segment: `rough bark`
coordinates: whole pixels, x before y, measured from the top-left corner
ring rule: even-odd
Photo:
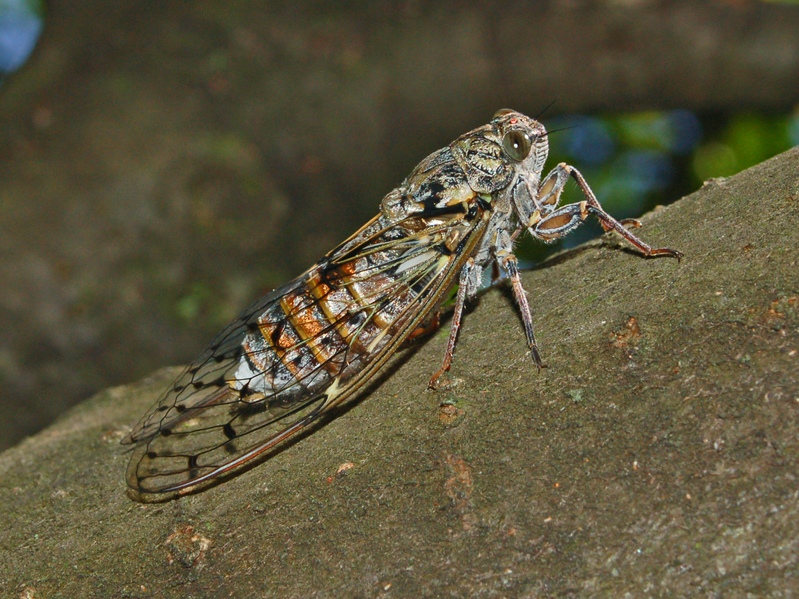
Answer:
[[[32,433],[70,404],[110,384],[133,380],[161,365],[187,360],[243,305],[300,272],[374,214],[379,201],[423,157],[506,105],[533,114],[556,99],[550,112],[668,108],[785,110],[799,102],[799,9],[770,3],[624,2],[447,2],[305,3],[52,0],[44,36],[30,64],[4,84],[0,98],[0,281],[0,381],[3,385],[0,448]]]
[[[698,192],[644,218],[643,239],[684,250],[685,260],[644,260],[606,238],[559,255],[525,276],[547,369],[536,374],[525,348],[520,324],[507,294],[490,289],[466,318],[448,390],[426,392],[424,383],[440,362],[446,332],[407,353],[371,393],[338,418],[251,471],[203,493],[162,504],[139,505],[125,495],[123,476],[127,455],[117,442],[177,372],[165,370],[135,385],[107,390],[69,412],[51,427],[0,455],[0,588],[7,597],[492,597],[674,595],[787,597],[799,592],[799,368],[799,225],[799,150],[795,149],[727,180],[712,180]]]

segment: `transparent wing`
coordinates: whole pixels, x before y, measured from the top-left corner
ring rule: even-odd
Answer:
[[[136,443],[126,477],[130,487],[141,493],[170,493],[191,487],[238,469],[318,419],[322,414],[360,388],[434,307],[485,230],[484,218],[462,225],[455,236],[447,224],[413,229],[402,224],[387,225],[376,217],[304,275],[258,300],[216,337],[208,348],[182,373],[158,403],[144,417],[122,443]],[[346,285],[352,301],[331,316],[331,306],[337,306],[337,295]],[[281,360],[263,369],[265,355],[279,345]],[[313,334],[300,335],[296,331],[300,326]],[[270,381],[269,391],[264,390],[263,380]]]
[[[269,293],[250,306],[234,321],[230,323],[214,338],[210,344],[181,374],[156,405],[152,406],[130,433],[123,439],[122,444],[135,443],[152,437],[161,430],[174,427],[189,420],[195,420],[201,416],[207,418],[213,415],[211,411],[200,412],[204,408],[208,408],[212,405],[224,405],[224,392],[228,387],[226,377],[234,376],[228,370],[238,363],[245,351],[242,344],[247,334],[258,330],[257,317],[302,283],[301,279],[297,279]]]

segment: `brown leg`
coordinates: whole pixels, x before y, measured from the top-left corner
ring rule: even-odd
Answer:
[[[503,258],[503,266],[508,273],[512,284],[513,293],[520,310],[525,331],[528,346],[530,349],[532,357],[539,371],[542,368],[546,367],[542,362],[534,334],[531,312],[525,291],[522,284],[516,257],[511,254]]]
[[[629,231],[626,226],[639,227],[640,223],[634,219],[616,220],[604,210],[580,172],[569,165],[561,162],[545,180],[546,186],[546,205],[556,206],[568,177],[573,177],[587,200],[577,203],[565,205],[550,212],[537,221],[531,224],[530,230],[533,235],[546,241],[551,241],[564,236],[582,223],[589,214],[596,215],[605,231],[615,230],[638,250],[647,257],[668,256],[679,259],[684,256],[681,252],[667,248],[653,248]]]
[[[469,283],[469,275],[471,270],[475,267],[472,258],[464,266],[459,280],[459,284],[449,337],[442,366],[432,377],[428,385],[428,389],[436,389],[438,385],[438,381],[442,375],[450,369],[465,304]]]

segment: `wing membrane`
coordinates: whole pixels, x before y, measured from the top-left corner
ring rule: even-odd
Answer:
[[[136,444],[128,471],[128,486],[141,493],[169,493],[192,487],[238,468],[318,419],[322,414],[360,388],[436,305],[484,232],[487,220],[480,218],[451,225],[445,222],[420,227],[418,218],[395,224],[377,216],[308,272],[253,304],[215,338],[209,347],[179,376],[173,385],[123,442]],[[277,351],[281,359],[264,368],[263,364]],[[351,298],[348,306],[339,300],[339,296]]]

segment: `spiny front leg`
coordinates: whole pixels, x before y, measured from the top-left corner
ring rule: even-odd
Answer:
[[[537,202],[541,209],[534,212],[526,226],[532,235],[545,241],[552,241],[565,236],[581,224],[590,213],[596,216],[605,231],[615,230],[643,254],[648,257],[669,256],[679,259],[684,256],[681,252],[667,248],[653,248],[629,231],[625,226],[640,227],[640,223],[634,219],[617,220],[604,210],[581,173],[569,164],[561,163],[544,179],[539,187]],[[574,178],[587,200],[571,204],[555,209],[565,185],[570,177]]]

